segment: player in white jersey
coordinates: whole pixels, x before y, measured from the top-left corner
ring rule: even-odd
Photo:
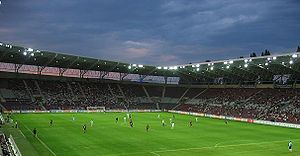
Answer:
[[[293,142],[289,141],[288,146],[289,151],[292,152],[292,143]]]
[[[171,129],[174,129],[175,123],[173,121],[171,124]]]
[[[90,122],[90,126],[93,127],[94,121],[92,119]]]
[[[198,122],[198,117],[197,118],[196,116],[195,121]]]

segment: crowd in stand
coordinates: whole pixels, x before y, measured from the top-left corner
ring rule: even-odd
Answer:
[[[8,156],[12,155],[11,152],[12,154],[10,147],[9,143],[10,144],[8,140],[4,134],[0,134],[0,138],[1,150],[2,150],[0,155]]]
[[[1,103],[5,108],[12,109],[86,109],[93,106],[103,106],[107,109],[173,109],[211,114],[256,119],[296,123],[300,123],[300,89],[268,89],[226,88],[210,88],[208,89],[202,88],[170,87],[166,87],[155,85],[127,84],[113,83],[78,81],[73,82],[69,81],[38,80],[9,80],[10,85],[6,88],[13,90],[20,99],[8,100]],[[197,102],[188,103],[193,100]]]
[[[199,112],[209,114],[229,116],[242,118],[246,118],[266,120],[279,122],[300,123],[300,104],[299,106],[300,98],[300,89],[209,89],[207,91],[198,97],[196,97],[200,99],[198,103],[193,105],[189,104],[182,104],[175,109],[180,110],[195,112]]]

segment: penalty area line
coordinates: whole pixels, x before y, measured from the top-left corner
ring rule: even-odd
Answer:
[[[160,156],[158,153],[154,152],[149,152],[152,154],[157,155],[155,156]]]
[[[41,139],[36,136],[37,140],[51,153],[55,156],[57,155],[44,143]],[[22,123],[22,124],[29,132],[33,134],[33,133],[26,125]]]

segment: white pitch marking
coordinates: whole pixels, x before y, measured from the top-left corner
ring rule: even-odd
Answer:
[[[155,153],[172,152],[179,151],[197,150],[198,149],[213,148],[234,147],[240,146],[251,145],[255,145],[264,144],[271,143],[282,142],[291,141],[289,140],[282,140],[278,141],[274,141],[260,142],[252,143],[236,144],[229,145],[217,146],[218,147],[214,146],[208,146],[196,148],[186,148],[178,149],[168,150],[152,151]],[[296,139],[293,141],[299,140],[300,140],[300,139]]]
[[[49,151],[55,156],[57,155],[44,143],[44,142],[37,137],[36,137],[41,144]],[[23,124],[26,129],[33,134],[33,132],[24,124]]]
[[[233,141],[228,141],[220,142],[216,143],[214,147],[218,147],[220,144],[227,143],[237,142],[246,141],[254,141],[252,140],[237,140]]]
[[[159,154],[154,152],[149,152],[157,156],[161,156]]]
[[[19,131],[20,131],[22,136],[25,138],[26,138],[22,131],[19,129]]]

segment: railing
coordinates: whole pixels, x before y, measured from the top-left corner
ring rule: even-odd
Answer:
[[[13,138],[11,134],[10,137],[8,139],[11,145],[13,154],[16,156],[22,156],[21,152],[20,151]]]
[[[0,121],[1,123],[0,124],[3,124],[5,121],[1,113],[0,114]]]

